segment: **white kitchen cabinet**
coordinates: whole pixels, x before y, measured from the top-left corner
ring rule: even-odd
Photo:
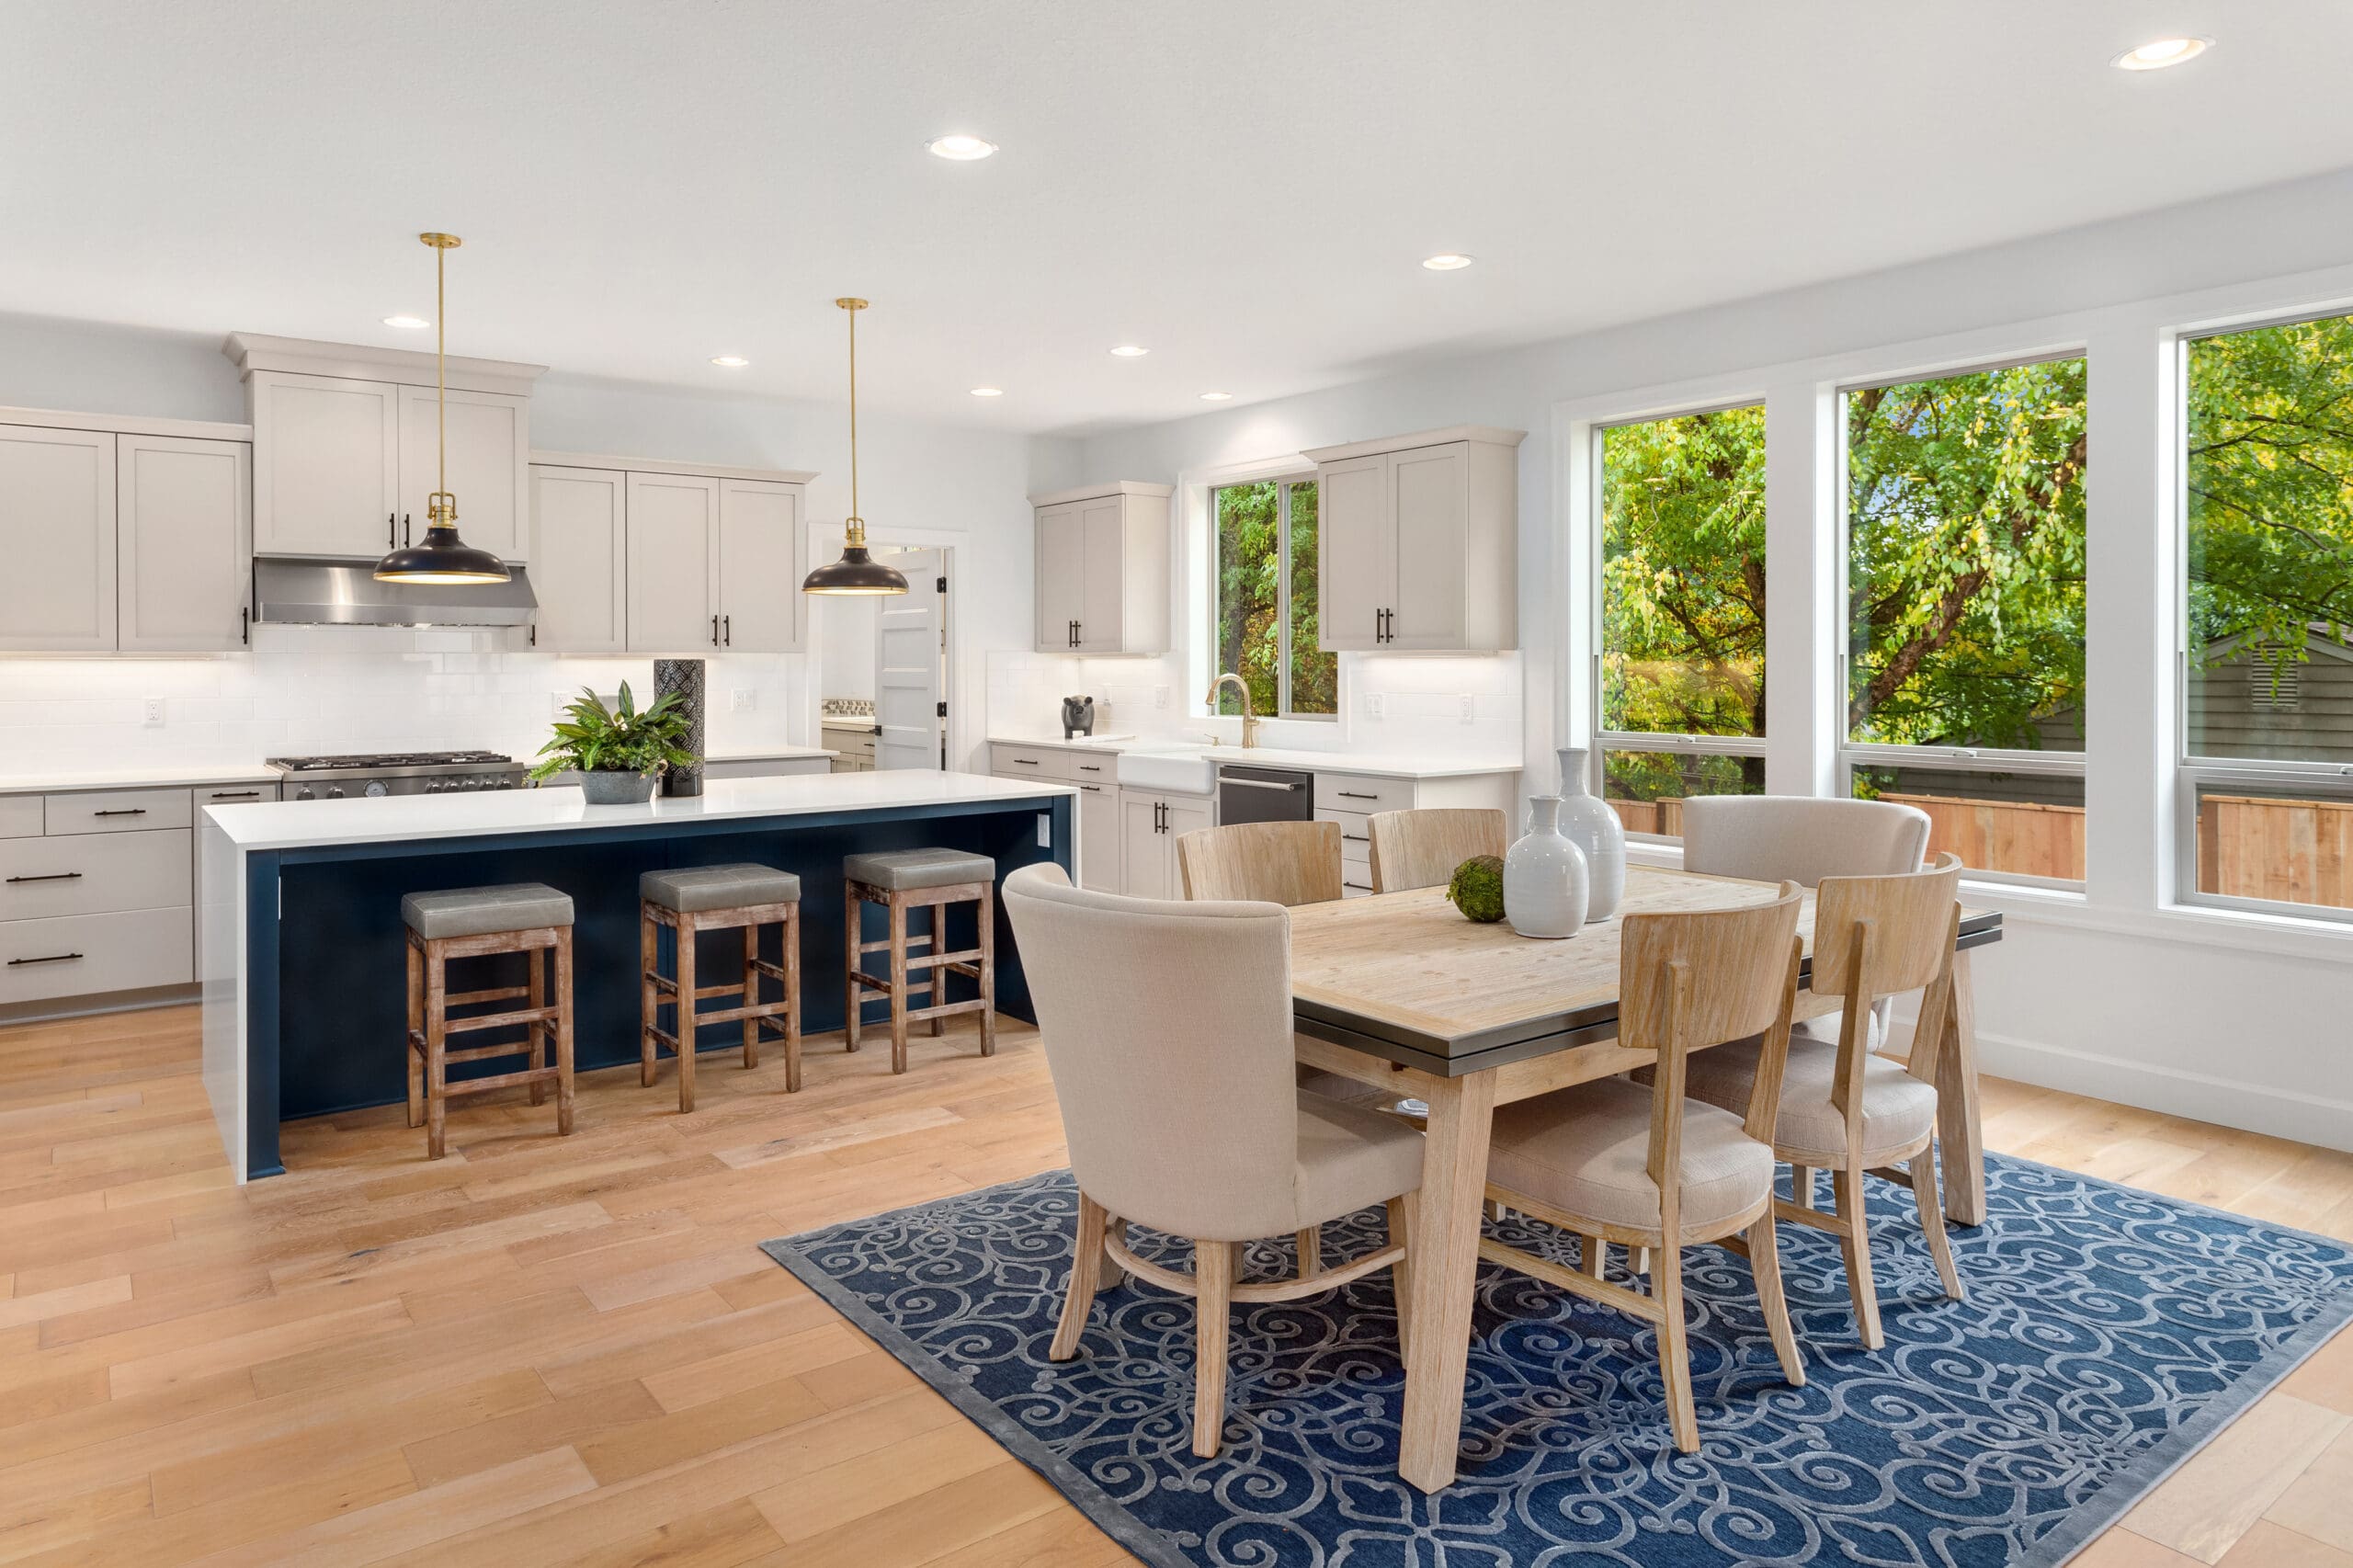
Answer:
[[[1119,792],[1119,835],[1121,868],[1121,892],[1131,897],[1179,900],[1184,896],[1176,847],[1176,839],[1185,833],[1213,826],[1213,803],[1206,797],[1124,790]]]
[[[1170,486],[1122,481],[1030,497],[1036,511],[1036,647],[1040,651],[1104,654],[1165,653],[1171,644]]]
[[[529,575],[539,603],[533,645],[559,653],[619,653],[628,649],[628,585],[627,475],[620,471],[534,465],[530,472],[534,560]]]
[[[0,648],[15,651],[113,650],[117,645],[116,436],[108,432],[0,425],[0,555],[9,565],[0,575]]]
[[[254,549],[262,555],[380,556],[397,544],[400,505],[400,387],[391,382],[256,370],[248,377],[249,405],[255,432]]]
[[[628,647],[632,652],[688,654],[717,651],[720,633],[720,480],[714,476],[631,472],[628,476]]]
[[[733,652],[782,653],[801,650],[806,609],[802,593],[804,533],[801,524],[802,488],[799,484],[726,478],[720,482],[717,556],[720,566],[718,606],[721,616],[721,648]]]
[[[1114,784],[1080,783],[1076,812],[1076,840],[1079,885],[1091,891],[1118,893],[1122,888],[1120,792]]]
[[[1326,651],[1501,651],[1517,646],[1517,449],[1525,432],[1465,426],[1309,451],[1318,469],[1319,645]]]
[[[250,585],[251,446],[246,442],[125,434],[116,437],[119,647],[125,652],[235,651],[247,643],[245,611]]]
[[[523,396],[452,389],[447,392],[447,488],[457,497],[459,534],[468,545],[488,551],[509,562],[528,562],[531,549],[528,537],[529,398]],[[398,398],[398,502],[404,546],[422,540],[428,522],[430,495],[441,487],[440,409],[435,388],[428,386],[401,386]]]

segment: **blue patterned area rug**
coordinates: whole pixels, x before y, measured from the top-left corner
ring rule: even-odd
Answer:
[[[1785,1282],[1810,1381],[1801,1391],[1781,1383],[1745,1262],[1711,1247],[1685,1254],[1702,1453],[1678,1456],[1668,1438],[1652,1330],[1513,1273],[1482,1266],[1458,1484],[1426,1497],[1394,1475],[1402,1381],[1387,1272],[1305,1301],[1235,1310],[1224,1454],[1203,1461],[1189,1452],[1192,1303],[1131,1281],[1098,1298],[1079,1359],[1057,1366],[1046,1358],[1069,1266],[1076,1198],[1064,1171],[766,1244],[767,1249],[1145,1561],[1171,1568],[1717,1568],[1721,1565],[1854,1563],[1883,1568],[2046,1568],[2062,1563],[2353,1316],[2353,1247],[2012,1158],[1990,1157],[1988,1223],[1953,1234],[1968,1301],[1943,1299],[1904,1190],[1870,1184],[1887,1346],[1874,1355],[1857,1345],[1835,1237],[1782,1225]],[[1327,1256],[1355,1255],[1381,1243],[1379,1210],[1325,1229]],[[1511,1221],[1504,1239],[1570,1259],[1542,1227]],[[1255,1249],[1251,1276],[1289,1273],[1288,1242]],[[1171,1267],[1188,1267],[1185,1245],[1158,1248]]]

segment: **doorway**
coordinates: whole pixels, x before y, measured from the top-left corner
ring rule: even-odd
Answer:
[[[836,753],[834,770],[945,769],[949,678],[950,548],[877,545],[872,554],[909,578],[910,590],[905,596],[819,597],[816,625],[822,744]]]

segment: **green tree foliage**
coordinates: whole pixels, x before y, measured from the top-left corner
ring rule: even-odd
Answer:
[[[1219,487],[1215,492],[1217,599],[1215,631],[1218,670],[1238,672],[1250,688],[1253,709],[1262,716],[1280,712],[1281,508],[1283,483],[1272,481]],[[1336,655],[1317,650],[1315,484],[1290,483],[1292,672],[1290,712],[1328,713],[1336,711]],[[1219,712],[1239,713],[1239,699],[1230,691],[1221,694]]]
[[[2248,634],[2294,649],[2301,659],[2313,627],[2342,642],[2353,619],[2353,316],[2242,331],[2195,342],[2189,347],[2188,441],[2188,627],[2201,668],[2217,641]]]

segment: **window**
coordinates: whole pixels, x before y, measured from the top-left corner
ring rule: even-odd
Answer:
[[[1603,791],[1631,832],[1679,838],[1679,801],[1694,794],[1761,793],[1764,787],[1766,582],[1765,410],[1749,405],[1605,427],[1597,433],[1600,526],[1598,711]]]
[[[1956,851],[1974,870],[2021,878],[2079,881],[2083,876],[2086,509],[2086,362],[2079,356],[1849,391],[1843,397],[1847,630],[1846,760],[1857,797],[1903,800],[1929,811],[1932,851]]]
[[[2353,911],[2353,316],[2270,325],[2199,338],[2185,345],[2185,574],[2183,606],[2183,892],[2194,901],[2303,905],[2307,911]]]
[[[1337,711],[1337,656],[1318,649],[1317,488],[1313,479],[1283,479],[1218,487],[1212,493],[1215,601],[1211,641],[1218,672],[1237,671],[1248,686],[1254,710],[1261,716],[1334,718]],[[1239,698],[1229,689],[1220,693],[1219,713],[1240,713]]]

